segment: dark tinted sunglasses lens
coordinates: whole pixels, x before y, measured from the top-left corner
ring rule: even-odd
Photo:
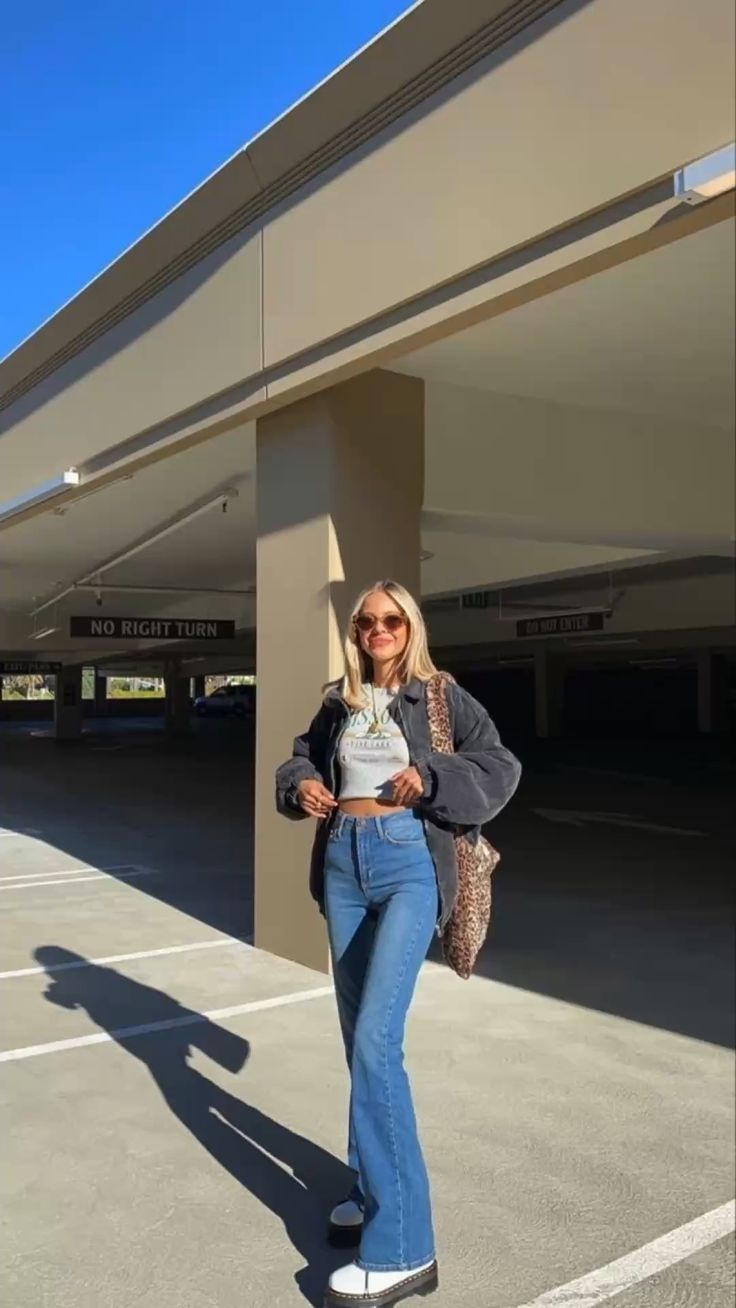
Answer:
[[[358,630],[364,633],[370,632],[374,626],[374,621],[371,617],[364,615],[359,615],[355,620],[355,624]]]
[[[396,633],[403,627],[405,620],[401,615],[389,615],[383,620],[383,624],[387,631],[391,633]]]

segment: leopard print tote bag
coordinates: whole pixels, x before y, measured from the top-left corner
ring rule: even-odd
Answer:
[[[501,857],[498,851],[481,835],[475,844],[458,829],[454,839],[457,874],[457,895],[452,914],[442,933],[442,947],[445,961],[464,980],[471,976],[478,955],[487,935],[491,917],[491,876]],[[437,673],[426,685],[426,698],[432,748],[437,753],[454,753],[453,735],[445,686],[455,681],[448,673]]]

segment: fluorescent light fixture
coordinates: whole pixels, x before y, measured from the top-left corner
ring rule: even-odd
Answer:
[[[38,640],[45,638],[59,631],[59,626],[51,626],[32,633],[31,635],[31,639]]]
[[[600,605],[587,605],[583,606],[558,604],[536,605],[522,601],[508,601],[501,598],[500,612],[498,620],[505,622],[516,621],[522,614],[527,617],[543,619],[560,615],[568,615],[598,613],[610,615],[612,611],[610,604]],[[503,609],[513,609],[513,614],[507,616],[503,613]]]
[[[674,194],[685,203],[695,205],[714,198],[736,187],[736,143],[732,143],[685,166],[674,174]]]
[[[676,656],[671,657],[664,657],[643,659],[629,660],[630,664],[641,668],[652,668],[656,669],[666,667],[676,666],[680,661]]]
[[[572,647],[585,647],[589,649],[596,649],[614,646],[625,646],[638,645],[642,642],[637,638],[613,638],[601,640],[597,640],[592,636],[583,639],[565,640],[564,645]]]
[[[28,509],[50,500],[80,483],[80,475],[76,468],[70,468],[58,476],[28,491],[24,492],[10,500],[0,504],[0,523],[17,515]]]

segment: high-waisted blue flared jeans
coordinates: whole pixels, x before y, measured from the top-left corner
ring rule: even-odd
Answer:
[[[339,1017],[351,1079],[348,1162],[357,1175],[353,1196],[364,1207],[364,1225],[358,1263],[367,1270],[412,1270],[435,1257],[430,1194],[403,1057],[405,1018],[438,918],[438,895],[435,871],[421,819],[409,810],[373,818],[355,818],[339,812],[329,836],[325,866],[325,905],[333,964]]]

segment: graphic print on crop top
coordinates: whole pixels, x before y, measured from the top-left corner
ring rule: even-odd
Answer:
[[[363,686],[368,706],[351,714],[339,742],[338,756],[341,772],[340,799],[354,799],[363,798],[392,800],[391,778],[408,766],[410,761],[408,746],[400,727],[390,715],[389,710],[396,694],[384,689],[375,688],[375,715],[371,686]]]

